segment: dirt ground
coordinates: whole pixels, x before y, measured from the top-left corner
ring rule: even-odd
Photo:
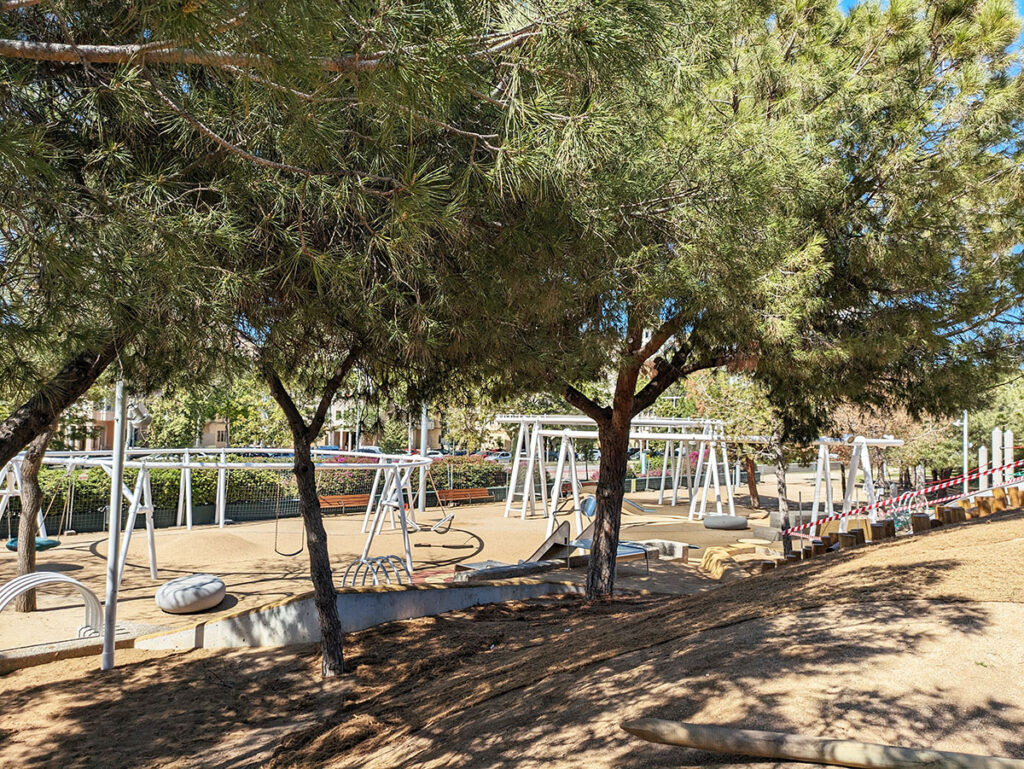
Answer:
[[[1024,517],[1017,512],[902,541],[836,554],[686,597],[638,595],[589,606],[572,597],[493,606],[382,626],[348,636],[348,676],[325,683],[317,679],[315,649],[172,653],[121,652],[117,669],[101,675],[92,657],[26,669],[0,677],[0,765],[26,767],[239,767],[575,767],[748,766],[747,760],[643,743],[619,730],[620,721],[648,716],[904,744],[1024,758]]]

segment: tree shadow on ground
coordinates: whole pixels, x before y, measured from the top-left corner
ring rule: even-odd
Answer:
[[[860,736],[884,734],[918,745],[968,728],[988,753],[1024,756],[1024,750],[1012,736],[1024,729],[1024,717],[1016,704],[993,695],[977,699],[969,709],[958,707],[943,682],[901,678],[900,666],[935,653],[950,638],[981,645],[999,618],[989,604],[968,602],[947,590],[949,577],[964,567],[953,557],[877,567],[840,554],[687,597],[631,596],[587,605],[576,596],[495,605],[376,627],[348,636],[348,676],[340,682],[320,683],[314,653],[255,651],[209,656],[177,655],[38,685],[9,686],[0,691],[0,728],[20,733],[7,744],[20,750],[22,766],[145,766],[175,762],[206,766],[238,766],[262,759],[261,747],[283,735],[271,766],[486,766],[500,769],[541,765],[646,767],[734,763],[731,759],[638,742],[618,728],[621,720],[646,716],[821,734],[836,728]],[[13,727],[11,713],[25,716]]]
[[[622,718],[655,715],[680,720],[705,715],[708,702],[729,702],[717,722],[796,731],[830,720],[826,712],[797,720],[783,713],[788,691],[762,686],[765,681],[825,681],[837,675],[856,677],[857,669],[882,669],[954,633],[968,637],[982,634],[990,622],[988,609],[936,592],[942,573],[955,567],[955,561],[933,560],[912,566],[854,570],[824,593],[812,589],[785,593],[786,580],[751,580],[700,596],[681,599],[635,598],[585,607],[570,598],[504,616],[501,606],[477,610],[463,637],[444,626],[450,619],[438,618],[397,636],[423,654],[419,660],[401,659],[384,635],[366,636],[353,660],[361,686],[333,718],[287,737],[277,755],[277,766],[357,765],[368,760],[404,765],[517,767],[559,758],[568,764],[678,765],[679,756],[655,745],[638,758],[636,745],[617,725]],[[905,708],[891,693],[851,690],[844,707],[861,715],[860,729],[906,725],[909,735],[943,736],[960,711],[943,705],[943,692],[920,690]],[[1024,724],[1019,712],[999,710],[985,722],[993,734],[1010,734]],[[994,736],[986,745],[994,752],[1020,753],[1020,747]],[[924,721],[913,716],[922,706],[931,716]],[[993,699],[981,713],[1002,705]],[[387,665],[386,681],[378,678]]]

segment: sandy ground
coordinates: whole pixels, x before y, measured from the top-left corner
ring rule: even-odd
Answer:
[[[118,605],[119,638],[192,623],[195,615],[178,617],[162,613],[152,599],[161,582],[183,575],[204,572],[220,576],[227,584],[228,598],[207,614],[218,614],[263,604],[311,591],[306,552],[288,558],[275,552],[275,522],[238,523],[223,528],[204,526],[193,529],[158,529],[156,533],[158,580],[151,580],[145,530],[134,530]],[[518,504],[509,519],[504,517],[504,502],[456,506],[453,529],[445,535],[425,531],[411,534],[415,579],[440,581],[451,576],[456,562],[492,560],[513,564],[530,556],[546,536],[546,521],[538,504],[536,514],[520,519]],[[50,586],[38,593],[41,611],[26,616],[6,609],[0,617],[0,654],[28,654],[74,638],[84,616],[81,599],[73,588]],[[707,531],[701,523],[689,521],[685,492],[681,492],[678,507],[656,505],[657,491],[629,495],[638,502],[657,511],[651,515],[624,509],[623,539],[666,539],[706,546],[731,543],[751,532]],[[93,533],[61,537],[61,547],[38,554],[38,569],[64,572],[91,588],[103,600],[107,545],[106,535]],[[363,550],[362,514],[325,517],[333,568],[338,575]],[[287,554],[300,549],[304,536],[299,518],[281,519],[276,537],[278,550]],[[371,556],[402,552],[401,534],[387,526],[373,542]],[[0,584],[16,576],[16,555],[0,549]],[[767,513],[748,509],[746,495],[737,496],[737,513],[755,516],[754,525]],[[773,506],[774,482],[766,480],[760,487],[766,506]],[[794,477],[790,495],[795,500],[807,483],[806,477]],[[436,508],[427,510],[422,520],[429,526],[442,516]],[[701,551],[694,551],[697,562]]]
[[[686,597],[642,595],[587,606],[575,597],[493,606],[382,626],[348,636],[348,676],[325,684],[316,678],[314,650],[159,653],[124,652],[116,671],[103,675],[92,658],[30,668],[0,678],[0,765],[35,766],[568,767],[748,766],[747,760],[643,743],[619,730],[619,721],[645,716],[771,729],[1024,758],[1024,638],[1024,516],[1016,512],[902,541],[832,555]]]

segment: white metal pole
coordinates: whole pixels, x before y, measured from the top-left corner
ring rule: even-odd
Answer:
[[[678,503],[678,492],[681,468],[682,467],[681,456],[685,449],[685,443],[679,440],[678,444],[674,444],[672,455],[672,499],[671,504],[674,508]]]
[[[519,474],[520,458],[521,451],[524,443],[524,437],[528,429],[525,422],[521,422],[517,437],[515,449],[512,453],[512,466],[510,475],[505,508],[505,517],[509,517],[510,512],[512,505]]]
[[[381,477],[382,468],[378,468],[375,472],[362,526],[361,531],[366,532],[371,511],[374,507],[376,495]]]
[[[554,481],[551,488],[549,518],[549,529],[553,529],[556,508],[561,495],[561,488],[565,466],[567,444],[568,438],[563,434],[560,444],[559,453],[556,465],[556,471]]]
[[[525,476],[524,481],[523,497],[520,512],[521,519],[525,519],[527,504],[529,504],[531,516],[535,511],[534,471],[536,460],[537,445],[540,438],[538,434],[540,428],[539,424],[534,424],[529,443],[529,451]]]
[[[983,445],[978,448],[978,472],[981,473],[989,469],[988,462],[988,450],[986,446]],[[978,479],[979,491],[987,490],[988,486],[988,475],[981,475]]]
[[[191,468],[187,466],[184,471],[186,477],[185,494],[186,528],[190,531],[193,527],[193,514],[192,491],[192,483]],[[190,455],[187,448],[184,453],[186,465],[190,462]]]
[[[1012,465],[1014,461],[1014,436],[1013,431],[1008,429],[1004,431],[1003,436],[1004,440],[1003,455],[1002,457],[1004,465]],[[1004,482],[1011,483],[1015,480],[1016,469],[1011,467],[1004,472]]]
[[[735,508],[733,494],[733,488],[730,475],[726,444],[724,438],[721,443],[724,482],[726,493],[729,515],[735,516]]]
[[[822,490],[822,485],[826,471],[826,465],[827,459],[823,459],[823,455],[827,458],[828,447],[821,444],[818,448],[818,455],[816,465],[813,496],[811,514],[811,520],[816,521],[819,516],[819,507],[821,500]]]
[[[124,384],[122,380],[116,382],[115,399],[113,459],[108,529],[106,588],[104,612],[104,631],[101,670],[109,670],[114,664],[115,635],[116,631],[116,607],[118,588],[118,558],[124,463],[124,433],[125,411]]]
[[[1002,484],[1002,472],[996,468],[1002,467],[1002,443],[1003,445],[1002,431],[998,426],[992,429],[992,441],[991,464],[993,469],[992,478],[992,486],[995,487]]]
[[[673,448],[673,441],[669,440],[666,440],[664,449],[663,464],[661,473],[659,489],[658,504],[662,505],[664,502],[665,482],[666,474],[669,468],[669,455]]]
[[[423,458],[426,458],[428,446],[427,436],[428,430],[428,406],[424,403],[421,408],[420,443],[420,453]],[[421,514],[425,512],[426,504],[427,467],[423,465],[419,472],[418,510]]]
[[[964,494],[969,494],[969,482],[967,479],[969,472],[969,451],[968,428],[968,412],[964,409],[962,417],[962,455],[964,483]]]

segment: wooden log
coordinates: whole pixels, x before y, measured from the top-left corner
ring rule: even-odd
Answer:
[[[839,533],[840,550],[843,550],[856,547],[858,544],[857,538],[851,531],[846,533]]]
[[[804,560],[810,559],[813,555],[813,549],[811,545],[805,545],[802,549],[802,556]]]
[[[944,524],[940,519],[936,518],[930,518],[930,528],[934,529],[942,527]]]
[[[777,564],[775,559],[765,559],[760,562],[760,571],[764,572],[776,569]]]
[[[827,550],[827,548],[824,543],[821,539],[812,540],[811,546],[812,550],[812,556],[817,556],[825,554]]]
[[[926,513],[913,513],[911,516],[911,526],[913,533],[922,533],[931,529],[930,516]]]
[[[896,539],[896,523],[894,519],[886,519],[883,521],[885,528],[885,537],[888,539]]]
[[[976,500],[978,512],[978,517],[985,517],[989,516],[994,512],[993,503],[993,497],[977,497]]]
[[[806,762],[866,769],[915,769],[927,767],[948,767],[954,769],[1024,769],[1024,760],[868,743],[855,740],[841,740],[782,733],[693,724],[656,719],[640,719],[620,724],[624,730],[647,741],[708,751],[759,757],[781,761]]]
[[[1006,489],[1002,488],[997,488],[993,490],[993,512],[999,512],[1007,509],[1008,503]]]
[[[864,528],[855,528],[850,530],[850,533],[856,537],[857,543],[859,545],[864,545],[866,542],[866,533]]]
[[[886,528],[884,522],[875,522],[870,524],[871,536],[871,542],[879,542],[886,538]]]
[[[820,539],[826,550],[832,546],[838,539],[832,535],[823,535]]]
[[[801,557],[800,554],[793,552],[785,555],[785,564],[791,564],[799,561]]]
[[[936,509],[936,517],[944,524],[950,524],[952,521],[953,509],[947,506],[938,506]]]

